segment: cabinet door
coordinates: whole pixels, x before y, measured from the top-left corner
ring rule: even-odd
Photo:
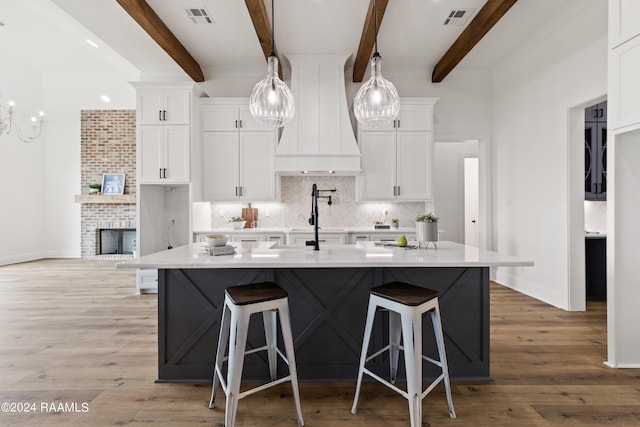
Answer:
[[[395,142],[396,136],[396,132],[372,131],[360,132],[360,145],[362,168],[363,172],[358,178],[358,189],[359,199],[364,201],[389,200],[395,200],[396,155]]]
[[[238,199],[237,192],[239,173],[239,150],[238,131],[231,132],[205,132],[203,139],[203,187],[204,199],[210,201],[227,200],[234,200]]]
[[[162,115],[163,105],[163,95],[161,91],[153,89],[139,89],[137,92],[137,123],[145,125],[148,124],[164,124]]]
[[[432,137],[430,132],[409,132],[403,131],[397,133],[397,200],[425,200],[431,198],[431,182],[430,182],[432,163],[431,157],[432,147],[431,139]]]
[[[137,165],[138,183],[163,183],[162,170],[164,162],[164,135],[162,126],[139,126],[137,132]]]
[[[596,132],[598,136],[597,141],[597,166],[596,168],[598,188],[598,198],[601,200],[606,200],[607,188],[607,123],[597,123]]]
[[[272,132],[240,132],[240,182],[242,198],[252,201],[270,201],[275,200],[275,173],[274,169],[275,149],[275,134]]]
[[[164,183],[189,183],[190,179],[190,145],[189,140],[190,126],[164,126],[164,132],[165,144],[164,163],[163,168],[167,169],[163,173]]]
[[[230,104],[210,105],[204,105],[201,106],[202,127],[203,131],[236,131],[238,128],[239,115],[238,117],[238,106]]]
[[[173,125],[186,125],[190,124],[191,100],[190,92],[184,91],[175,91],[169,90],[163,92],[163,123]]]
[[[252,116],[248,105],[240,105],[239,108],[240,130],[243,131],[268,131],[271,130],[267,127],[262,125],[256,120]]]
[[[370,239],[370,234],[356,233],[354,234],[350,234],[349,242],[352,244],[356,244],[358,242],[362,242],[369,241]]]
[[[433,107],[432,105],[418,104],[402,103],[399,114],[397,119],[396,126],[399,131],[428,131],[432,130],[432,111]]]

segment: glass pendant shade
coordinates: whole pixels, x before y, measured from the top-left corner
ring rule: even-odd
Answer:
[[[267,76],[256,84],[249,99],[250,109],[251,114],[260,124],[270,127],[282,127],[294,117],[295,111],[295,106],[293,96],[290,90],[282,80],[277,76],[278,64],[278,58],[273,54],[268,57],[268,72]]]
[[[380,55],[376,52],[372,57],[370,64],[371,70],[371,76],[369,80],[362,85],[356,94],[354,100],[354,113],[357,120],[369,128],[381,127],[390,123],[397,117],[400,105],[399,96],[395,86],[381,75],[381,67],[382,63]]]

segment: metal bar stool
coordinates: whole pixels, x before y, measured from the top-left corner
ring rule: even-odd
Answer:
[[[355,397],[351,412],[356,415],[363,374],[365,373],[400,394],[409,401],[410,421],[412,427],[420,427],[422,422],[422,400],[440,381],[444,380],[450,417],[456,417],[452,401],[449,377],[440,317],[437,291],[399,282],[394,282],[371,289],[358,375]],[[378,307],[389,310],[389,344],[367,358],[368,350],[375,314]],[[422,315],[430,311],[439,355],[439,361],[422,355]],[[365,363],[386,351],[389,351],[390,369],[390,382],[382,378],[365,367]],[[441,374],[422,392],[422,359],[441,367]],[[407,384],[407,391],[402,390],[394,385],[397,373],[399,350],[404,350]],[[403,345],[399,344],[402,335]]]
[[[299,426],[304,425],[301,411],[293,342],[289,313],[287,292],[274,283],[268,282],[226,288],[222,319],[213,376],[213,385],[209,408],[213,410],[218,384],[221,384],[226,396],[225,427],[234,427],[238,401],[246,396],[287,381],[291,381]],[[267,351],[271,382],[240,392],[240,386],[245,356],[259,351]],[[245,352],[250,315],[262,312],[267,345]],[[289,367],[289,375],[276,380],[277,355],[279,355]],[[277,346],[276,330],[277,324],[276,312],[280,314],[280,322],[286,355],[286,357]],[[226,381],[222,373],[222,364],[228,360]],[[229,356],[225,357],[227,343],[229,343]]]

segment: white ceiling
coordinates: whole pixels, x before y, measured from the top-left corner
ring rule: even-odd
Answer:
[[[17,40],[18,46],[50,47],[34,56],[23,51],[25,60],[46,62],[50,66],[75,68],[105,67],[105,61],[116,61],[123,58],[145,75],[185,75],[173,61],[114,0],[0,0],[0,20],[7,25],[0,27],[0,42],[12,30],[10,40]],[[217,68],[264,67],[265,61],[244,1],[240,0],[146,0],[202,67],[209,79]],[[480,9],[487,0],[390,0],[378,36],[379,50],[384,59],[384,69],[414,69],[429,75],[434,65],[458,36],[463,27],[442,25],[451,9]],[[369,0],[275,0],[275,40],[279,53],[349,53],[356,54]],[[459,65],[466,68],[491,67],[563,6],[585,0],[519,0],[494,28]],[[194,24],[187,16],[185,8],[206,8],[216,22],[212,25]],[[91,36],[110,53],[99,58],[87,49],[85,40]],[[83,25],[77,27],[60,8]],[[270,16],[271,1],[264,0]]]

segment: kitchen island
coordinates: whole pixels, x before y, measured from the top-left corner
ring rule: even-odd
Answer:
[[[288,291],[299,380],[356,380],[369,293],[372,287],[395,280],[435,289],[440,293],[441,314],[451,378],[461,380],[489,380],[489,269],[500,266],[532,266],[532,262],[450,242],[439,242],[437,249],[407,249],[377,246],[372,241],[353,245],[322,246],[319,252],[309,247],[284,246],[262,243],[236,243],[235,255],[209,256],[202,244],[192,244],[118,264],[116,268],[158,268],[158,382],[210,383],[226,287],[272,280]],[[268,371],[264,364],[266,356],[259,353],[246,358],[243,379],[265,381]],[[251,326],[247,346],[252,349],[264,344],[261,316],[256,316]],[[380,347],[387,337],[387,317],[381,312],[372,337],[372,346]],[[434,358],[436,352],[430,320],[427,315],[423,327],[425,354]],[[373,368],[384,374],[388,368],[386,357],[381,356],[372,361]],[[425,378],[435,375],[435,371],[424,369]]]

